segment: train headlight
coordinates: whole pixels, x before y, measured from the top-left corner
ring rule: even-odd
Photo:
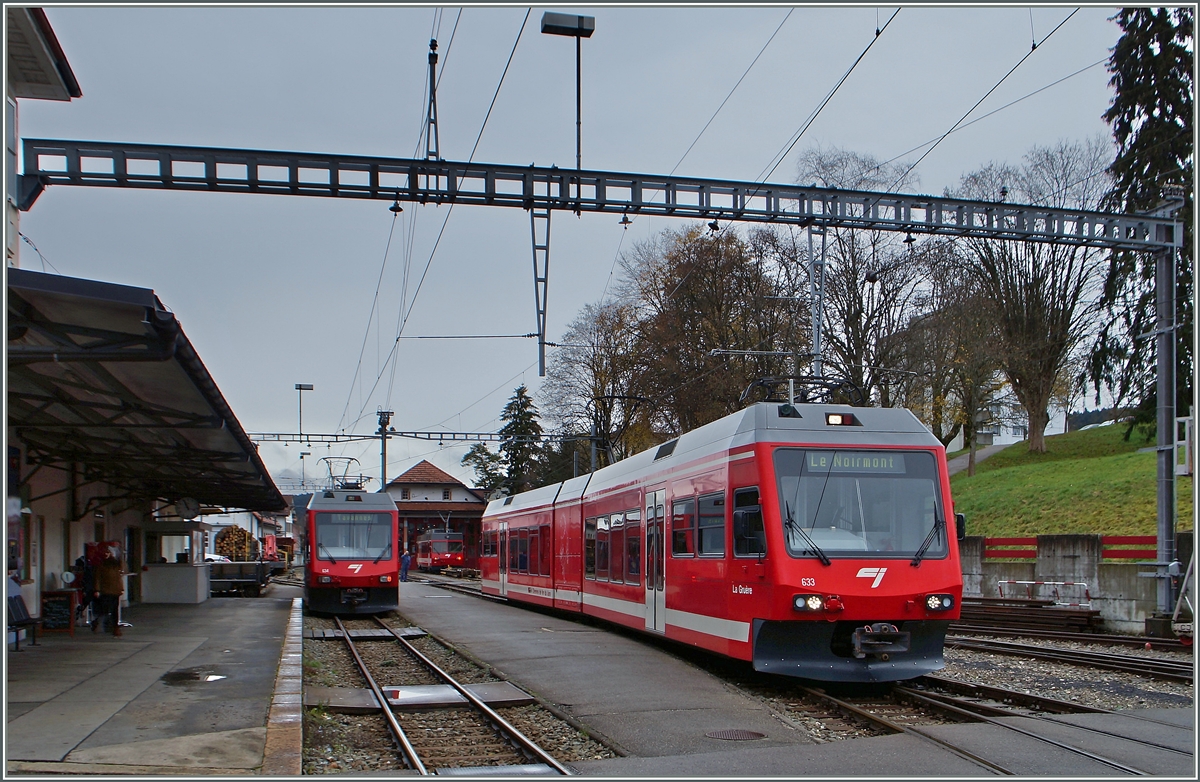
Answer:
[[[332,582],[332,577],[327,575],[322,575],[318,577],[318,583],[327,584]]]
[[[392,576],[388,575],[381,575],[379,578],[380,583],[390,583],[392,580]]]
[[[928,610],[933,611],[945,611],[954,608],[954,596],[947,594],[931,594],[926,597],[925,603]]]
[[[793,605],[795,610],[800,611],[819,611],[823,609],[824,603],[822,596],[813,594],[811,595],[795,595],[793,599]]]

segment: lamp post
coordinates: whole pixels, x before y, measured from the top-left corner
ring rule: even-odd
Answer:
[[[298,435],[302,440],[302,395],[303,391],[309,391],[313,390],[313,384],[303,384],[299,383],[294,385],[298,393]]]
[[[577,138],[577,171],[581,170],[581,40],[591,36],[595,28],[595,17],[551,12],[545,12],[541,24],[541,33],[546,34],[574,37],[576,41],[576,102],[577,116],[576,120]]]

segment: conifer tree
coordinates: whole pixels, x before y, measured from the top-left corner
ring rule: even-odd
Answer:
[[[1189,410],[1192,391],[1193,245],[1193,114],[1194,8],[1125,8],[1113,17],[1123,32],[1108,61],[1114,96],[1103,118],[1110,124],[1119,151],[1109,170],[1114,182],[1104,207],[1129,214],[1153,209],[1162,202],[1165,187],[1181,187],[1187,203],[1177,214],[1183,225],[1183,239],[1176,265],[1177,383],[1177,408],[1182,416]],[[1152,253],[1112,252],[1101,303],[1108,314],[1092,349],[1088,373],[1098,395],[1102,386],[1110,388],[1119,402],[1127,400],[1138,404],[1141,419],[1152,424],[1156,408],[1154,339],[1138,338],[1154,329],[1155,317],[1155,261]]]

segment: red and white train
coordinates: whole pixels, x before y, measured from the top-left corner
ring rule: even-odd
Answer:
[[[352,484],[340,484],[337,488],[317,491],[308,504],[304,599],[309,611],[339,614],[375,614],[395,609],[398,604],[399,556],[397,550],[398,511],[389,494],[367,491]]]
[[[905,680],[942,668],[947,624],[959,617],[962,583],[958,542],[965,534],[965,521],[953,511],[944,447],[909,411],[895,408],[861,408],[842,405],[759,403],[594,473],[490,502],[483,518],[480,566],[484,593],[590,615],[753,663],[755,670],[816,680],[870,682]]]
[[[438,572],[445,568],[461,568],[464,564],[464,546],[462,533],[445,531],[430,530],[423,533],[417,538],[417,547],[416,563],[419,571]]]

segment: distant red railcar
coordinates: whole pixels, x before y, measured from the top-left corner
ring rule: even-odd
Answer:
[[[417,538],[416,561],[419,571],[438,572],[447,567],[460,568],[464,566],[464,551],[463,534],[455,532],[430,530],[423,533]]]
[[[959,617],[962,577],[957,541],[965,535],[965,521],[953,511],[944,447],[908,410],[817,404],[784,405],[760,403],[591,474],[491,502],[483,516],[480,564],[483,591],[513,600],[578,612],[751,662],[760,671],[826,681],[891,681],[908,679],[942,668],[944,638],[949,622]]]

